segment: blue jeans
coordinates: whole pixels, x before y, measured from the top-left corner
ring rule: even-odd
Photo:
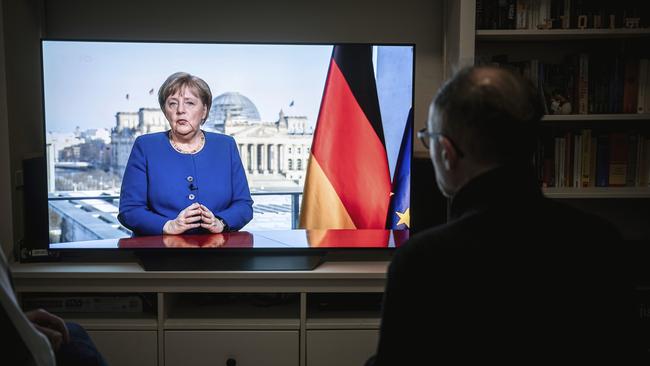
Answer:
[[[76,323],[66,322],[70,337],[69,342],[61,345],[60,349],[56,353],[56,357],[57,365],[62,366],[107,366],[106,362],[83,327]]]

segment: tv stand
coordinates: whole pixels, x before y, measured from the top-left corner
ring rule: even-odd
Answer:
[[[223,251],[205,250],[189,250],[175,249],[171,256],[169,250],[163,251],[135,251],[135,255],[145,271],[281,271],[314,270],[323,260],[323,254],[313,253],[303,255],[295,254],[284,254],[272,253],[260,254],[249,251],[242,253],[228,253]]]
[[[157,366],[194,365],[225,365],[229,358],[240,364],[296,366],[361,365],[375,352],[380,321],[380,303],[385,284],[387,261],[326,261],[312,270],[242,271],[146,271],[135,261],[115,263],[65,262],[49,263],[15,263],[11,266],[20,302],[34,306],[57,304],[56,300],[68,299],[69,310],[55,311],[67,321],[74,321],[85,327],[110,364]],[[84,299],[102,299],[91,306]],[[83,309],[84,303],[92,308]]]

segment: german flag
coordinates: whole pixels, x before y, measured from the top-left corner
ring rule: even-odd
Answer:
[[[391,190],[391,183],[372,60],[372,49],[370,45],[336,45],[333,50],[312,145],[303,195],[299,227],[309,229],[385,229]]]

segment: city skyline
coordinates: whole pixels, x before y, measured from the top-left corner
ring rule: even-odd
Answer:
[[[167,77],[174,72],[183,70],[202,78],[209,84],[214,97],[227,92],[238,92],[250,98],[258,108],[263,121],[275,120],[281,108],[286,114],[307,116],[311,123],[315,123],[331,53],[332,46],[312,45],[276,45],[164,43],[43,41],[43,56],[46,130],[54,132],[69,132],[79,126],[83,129],[100,128],[111,128],[115,123],[115,113],[120,112],[136,111],[141,108],[159,108],[157,100],[158,88]]]

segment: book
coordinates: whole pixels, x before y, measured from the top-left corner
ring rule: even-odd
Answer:
[[[566,173],[564,165],[565,165],[566,146],[564,142],[564,137],[560,137],[557,139],[558,147],[558,155],[557,160],[558,158],[558,177],[557,179],[558,183],[558,187],[566,187]]]
[[[650,60],[646,59],[648,65],[646,75],[644,86],[645,92],[644,107],[645,105],[645,113],[650,113]]]
[[[485,29],[485,17],[484,4],[484,0],[476,0],[476,28],[479,29]]]
[[[639,65],[637,95],[637,113],[644,114],[642,113],[647,113],[650,106],[645,106],[646,98],[646,94],[648,75],[648,59],[639,59]]]
[[[643,145],[643,150],[645,154],[645,156],[644,160],[645,164],[642,168],[644,169],[642,185],[643,187],[647,187],[650,186],[650,137],[649,137],[645,139],[645,143]]]
[[[626,181],[626,186],[633,187],[638,185],[637,177],[638,165],[638,142],[640,135],[636,133],[628,133],[628,163]]]
[[[611,133],[609,137],[610,141],[609,178],[609,186],[626,186],[626,180],[628,158],[627,155],[628,151],[627,144],[627,137],[625,133]]]
[[[623,105],[623,113],[637,113],[638,82],[639,60],[635,58],[627,58],[625,66]]]
[[[596,173],[597,165],[596,167],[597,149],[597,140],[596,136],[592,134],[590,144],[590,149],[589,172],[589,180],[588,187],[596,187]]]
[[[588,114],[589,81],[589,56],[583,53],[578,56],[578,81],[577,92],[578,110],[578,114]]]
[[[607,134],[600,134],[597,138],[597,148],[596,146],[597,154],[596,159],[597,163],[596,172],[596,186],[601,187],[607,187],[609,184],[609,140]]]
[[[573,179],[573,154],[574,150],[573,145],[574,141],[572,132],[567,132],[564,137],[566,146],[565,147],[565,181],[564,185],[567,187],[572,187]]]
[[[581,187],[582,171],[581,166],[582,168],[582,135],[577,133],[574,137],[574,150],[573,163],[574,169],[572,187],[576,188]]]
[[[639,164],[638,163],[639,185],[641,187],[646,187],[650,186],[650,137],[642,136],[639,139]]]
[[[516,0],[516,29],[529,29],[528,14],[530,1],[526,0]]]
[[[591,179],[591,139],[591,129],[582,129],[582,164],[581,170],[582,172],[581,187],[589,187]]]

